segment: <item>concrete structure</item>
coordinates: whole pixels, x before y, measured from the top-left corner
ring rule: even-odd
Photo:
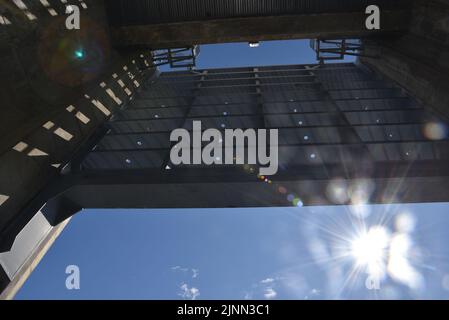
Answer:
[[[447,201],[449,144],[445,137],[438,135],[442,119],[409,97],[405,91],[392,82],[363,67],[350,64],[326,65],[261,66],[248,68],[218,69],[165,73],[145,84],[145,88],[129,107],[117,113],[115,118],[106,124],[105,136],[95,143],[95,148],[78,157],[79,162],[72,162],[72,170],[63,175],[52,188],[62,192],[46,205],[52,208],[73,208],[64,215],[63,210],[55,210],[56,215],[47,215],[55,225],[64,220],[78,208],[141,208],[291,206],[292,202],[278,189],[282,186],[301,199],[304,205],[318,205],[351,203],[350,197],[337,201],[328,194],[331,185],[342,178],[356,189],[367,181],[372,189],[365,200],[371,203]],[[202,120],[202,129],[215,128],[222,130],[232,128],[279,129],[279,172],[270,178],[271,184],[261,182],[257,166],[215,165],[176,166],[170,162],[170,132],[178,127],[192,130],[193,120]]]
[[[332,186],[343,183],[372,202],[403,202],[448,201],[447,147],[441,123],[447,120],[449,99],[447,54],[449,42],[448,3],[442,0],[391,1],[339,0],[294,1],[282,0],[240,1],[210,0],[129,0],[105,1],[97,0],[39,1],[24,0],[0,3],[1,100],[0,135],[0,273],[0,291],[12,280],[12,291],[60,230],[52,228],[83,208],[108,207],[212,207],[291,205],[282,191],[287,190],[301,199],[305,205],[355,202],[332,195]],[[362,38],[366,53],[373,58],[361,58],[361,65],[260,67],[240,69],[210,70],[158,76],[152,68],[151,49],[237,41],[312,38],[355,38]],[[167,162],[167,130],[187,124],[196,116],[213,125],[253,127],[282,127],[281,157],[286,161],[278,174],[265,184],[247,168],[175,168]],[[364,26],[365,6],[376,3],[382,10],[382,29],[367,31]],[[81,30],[65,30],[65,4],[78,4],[82,9]]]
[[[424,104],[431,106],[448,118],[449,114],[449,2],[444,0],[436,0],[422,1],[414,1],[412,18],[408,32],[400,37],[381,39],[365,39],[366,54],[378,57],[374,59],[362,59],[362,63],[370,66],[401,85]]]
[[[33,220],[42,207],[42,203],[34,200],[48,183],[60,175],[61,169],[71,160],[78,149],[95,134],[99,125],[108,119],[115,109],[127,103],[138,90],[137,82],[147,78],[154,71],[148,68],[151,62],[150,52],[137,52],[129,50],[116,50],[110,45],[108,25],[102,1],[66,1],[65,5],[59,1],[48,1],[48,6],[38,1],[27,1],[4,2],[0,3],[0,50],[2,59],[0,69],[1,79],[0,94],[1,100],[0,133],[0,248],[0,253],[0,289],[4,288],[16,275],[25,274],[45,244],[52,240],[56,231],[40,219]],[[66,4],[78,4],[81,10],[81,30],[69,30],[65,28]],[[122,102],[120,106],[115,103],[105,89],[112,89]],[[26,240],[21,242],[16,236],[26,227],[30,235],[40,235],[36,237],[23,235]],[[20,243],[14,252],[8,254],[14,243]]]
[[[110,18],[112,39],[115,45],[156,48],[181,47],[193,44],[201,44],[290,39],[333,38],[344,38],[399,34],[408,29],[410,9],[409,1],[395,0],[378,0],[374,1],[358,0],[341,1],[337,0],[322,0],[318,1],[298,0],[294,1],[286,0],[235,1],[219,0],[212,1],[196,0],[120,0],[107,3],[107,10]],[[383,9],[381,30],[366,30],[365,25],[365,8],[372,4],[379,4]]]

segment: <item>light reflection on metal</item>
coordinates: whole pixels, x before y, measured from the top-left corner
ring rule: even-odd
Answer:
[[[249,42],[249,47],[252,48],[256,48],[260,46],[260,42],[256,41],[258,42]]]

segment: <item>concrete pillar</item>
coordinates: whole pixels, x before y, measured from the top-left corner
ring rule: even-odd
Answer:
[[[409,32],[403,36],[398,38],[374,39],[364,40],[367,55],[377,58],[362,58],[361,62],[378,71],[387,77],[395,81],[408,90],[411,95],[423,102],[424,106],[429,107],[449,118],[449,2],[440,0],[419,0],[414,3],[413,13]]]

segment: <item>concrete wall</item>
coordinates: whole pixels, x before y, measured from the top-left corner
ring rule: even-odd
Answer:
[[[383,17],[384,28],[380,30],[367,30],[365,26],[366,15],[364,11],[299,15],[222,19],[215,20],[149,25],[115,27],[111,29],[113,42],[117,46],[124,46],[147,47],[155,49],[160,48],[188,46],[194,44],[207,44],[233,42],[242,42],[276,40],[324,38],[356,38],[376,35],[401,33],[407,29],[409,16],[407,10],[385,11]]]
[[[122,59],[121,55],[110,46],[109,29],[105,16],[103,0],[86,0],[87,8],[81,8],[81,30],[67,30],[65,26],[65,6],[54,0],[52,7],[57,12],[57,16],[51,16],[39,1],[27,2],[29,10],[36,18],[30,21],[24,12],[11,2],[1,2],[2,15],[8,18],[10,25],[0,25],[0,54],[1,58],[0,83],[0,153],[8,149],[37,126],[42,125],[46,119],[64,106],[78,99],[84,91],[96,84],[96,80],[104,75]],[[77,59],[74,52],[80,49],[84,50],[84,59]],[[67,1],[79,5],[79,1]]]
[[[449,1],[437,0],[419,0],[414,2],[414,7],[409,32],[403,36],[398,38],[370,40],[365,40],[366,54],[377,58],[362,58],[361,62],[377,70],[387,77],[397,82],[425,105],[443,115],[449,118]]]
[[[53,15],[38,1],[26,1],[27,8],[20,8],[10,1],[0,1],[0,14],[3,22],[0,26],[0,55],[1,59],[0,78],[0,262],[0,292],[10,281],[21,283],[17,278],[27,275],[41,254],[41,245],[48,241],[34,230],[25,229],[51,196],[45,190],[50,181],[59,175],[64,167],[105,121],[119,108],[127,103],[139,88],[138,82],[148,74],[152,72],[149,55],[132,51],[117,51],[110,44],[103,0],[85,0],[86,8],[81,10],[81,30],[67,30],[65,26],[65,6],[59,1],[50,1]],[[112,90],[121,100],[120,104],[105,91]],[[56,134],[58,127],[66,132],[65,138]],[[82,50],[83,56],[76,59],[75,50]],[[80,5],[81,1],[69,0],[66,3]],[[25,233],[24,242],[15,236]]]

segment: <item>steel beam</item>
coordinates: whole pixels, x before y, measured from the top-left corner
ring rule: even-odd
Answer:
[[[300,197],[304,205],[329,205],[346,204],[333,202],[328,196],[330,182],[342,177],[348,186],[363,181],[369,181],[374,187],[373,193],[367,201],[371,203],[401,203],[442,202],[449,201],[449,195],[446,191],[449,187],[449,165],[443,161],[421,161],[413,163],[376,163],[371,171],[361,168],[332,165],[301,166],[289,168],[270,178],[272,183],[263,182],[257,175],[257,168],[252,172],[239,168],[213,168],[189,169],[175,168],[166,171],[156,170],[116,170],[112,172],[93,171],[64,177],[54,188],[64,191],[50,201],[64,202],[83,208],[198,208],[221,207],[291,206],[291,202],[287,200],[287,194],[279,193],[279,187],[283,187]],[[70,212],[57,211],[58,215],[52,220],[55,225],[67,218]]]
[[[399,34],[408,30],[409,14],[406,10],[391,11],[385,10],[382,14],[382,30],[367,30],[365,26],[367,15],[363,12],[312,14],[224,19],[216,20],[172,23],[152,25],[146,25],[113,27],[111,31],[112,39],[115,46],[123,46],[142,47],[155,49],[187,47],[192,45],[235,42],[251,42],[273,40],[324,38],[329,39],[360,38],[383,35]]]

